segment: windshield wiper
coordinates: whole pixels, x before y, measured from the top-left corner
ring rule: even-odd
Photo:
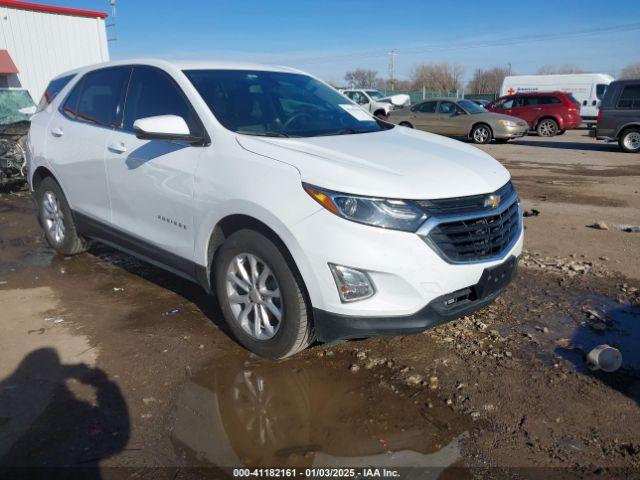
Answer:
[[[372,131],[368,130],[358,130],[351,128],[347,128],[339,130],[335,131],[329,132],[323,135],[331,136],[336,135],[348,135],[352,134],[369,133]]]
[[[258,136],[273,137],[278,137],[287,138],[291,137],[287,134],[282,132],[259,132],[247,131],[239,130],[235,132],[238,133],[248,135]]]

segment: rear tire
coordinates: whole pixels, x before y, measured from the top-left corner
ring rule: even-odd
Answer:
[[[226,321],[238,341],[249,350],[261,356],[273,359],[278,359],[290,356],[306,348],[314,339],[312,316],[310,305],[306,298],[304,284],[297,271],[289,265],[287,260],[276,244],[266,236],[254,230],[244,229],[234,233],[224,242],[216,259],[214,268],[217,297]]]
[[[404,121],[402,122],[400,122],[399,125],[405,127],[410,128],[414,128],[412,124],[408,122]]]
[[[486,144],[490,143],[493,137],[492,131],[489,125],[483,124],[477,124],[472,130],[470,135],[473,142],[477,144]]]
[[[48,244],[59,253],[66,255],[75,255],[86,251],[88,247],[88,242],[78,234],[70,207],[60,186],[52,177],[46,177],[40,184],[36,192],[39,210],[39,220],[44,232]]]
[[[538,125],[536,130],[539,136],[544,137],[552,137],[558,134],[559,128],[558,123],[554,119],[548,118],[544,118],[546,119],[541,120]]]
[[[636,128],[631,128],[622,132],[622,133],[619,137],[619,145],[621,149],[625,152],[630,153],[636,153],[640,152],[640,129]]]

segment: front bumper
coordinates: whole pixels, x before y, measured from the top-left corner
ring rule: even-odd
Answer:
[[[384,229],[359,224],[342,219],[322,209],[299,223],[291,230],[299,247],[294,251],[294,259],[298,265],[303,265],[301,272],[318,318],[332,317],[339,318],[346,317],[376,322],[387,317],[401,317],[424,318],[424,312],[431,302],[446,295],[477,285],[486,269],[502,264],[511,257],[518,257],[522,251],[523,239],[522,227],[511,245],[497,257],[475,263],[454,263],[447,261],[418,234]],[[376,288],[376,294],[368,299],[347,303],[341,302],[333,276],[329,268],[328,263],[350,267],[366,272]],[[429,324],[420,324],[416,329],[425,329]]]
[[[501,275],[495,276],[495,268],[486,270],[477,284],[464,289],[441,296],[433,300],[422,309],[412,315],[379,317],[371,316],[352,316],[336,314],[318,309],[314,309],[315,331],[317,339],[324,342],[346,339],[363,338],[380,335],[390,335],[416,333],[469,314],[492,303],[504,290],[517,274],[518,257],[511,256],[504,264],[498,266]],[[498,288],[493,284],[499,281]]]
[[[522,137],[526,135],[528,131],[528,127],[526,124],[525,126],[507,127],[498,127],[494,129],[494,138],[499,139],[509,139]]]

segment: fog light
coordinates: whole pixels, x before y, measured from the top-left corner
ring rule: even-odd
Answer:
[[[371,297],[375,294],[375,289],[372,282],[366,273],[356,269],[340,265],[328,264],[333,275],[342,302],[349,302],[361,300]]]

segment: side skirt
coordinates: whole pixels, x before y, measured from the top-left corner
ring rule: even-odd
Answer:
[[[129,254],[155,266],[161,268],[202,286],[207,292],[211,294],[211,287],[206,267],[162,249],[144,240],[122,231],[112,226],[107,225],[84,214],[74,211],[73,215],[78,232],[82,235],[110,246],[125,253]]]

